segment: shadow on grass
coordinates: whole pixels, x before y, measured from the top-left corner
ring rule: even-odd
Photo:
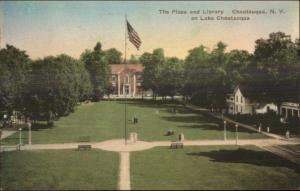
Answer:
[[[207,118],[199,115],[189,116],[179,116],[173,115],[175,116],[162,116],[161,118],[167,121],[177,122],[190,123],[198,123],[198,122],[200,123],[204,121],[208,123],[217,123],[218,121],[214,119],[210,118]]]
[[[282,158],[271,153],[266,151],[258,151],[247,149],[241,148],[239,148],[235,150],[221,150],[215,151],[217,150],[206,152],[195,152],[187,153],[187,155],[194,156],[203,156],[208,157],[214,162],[233,163],[250,164],[259,166],[278,167],[284,167],[289,168],[295,170],[295,172],[299,173],[300,172],[299,167],[298,165]]]
[[[137,106],[138,107],[145,108],[145,107],[149,108],[164,109],[162,110],[170,113],[174,113],[174,109],[176,109],[176,113],[185,114],[189,114],[196,113],[191,110],[187,108],[186,108],[180,104],[175,102],[174,103],[172,102],[168,103],[160,101],[147,100],[141,101],[143,100],[130,100],[126,102],[127,105]],[[118,101],[118,104],[125,104],[125,102],[126,101]]]
[[[204,130],[212,130],[223,131],[224,129],[223,122],[222,124],[221,120],[216,120],[216,119],[209,116],[208,117],[198,116],[165,116],[161,117],[161,118],[168,121],[186,123],[196,123],[198,124],[190,125],[177,125],[177,127],[182,128],[198,128]],[[257,133],[257,132],[244,128],[240,128],[242,127],[238,128],[238,132],[247,133]],[[229,124],[228,122],[226,130],[230,132],[235,132],[235,129],[234,124]]]

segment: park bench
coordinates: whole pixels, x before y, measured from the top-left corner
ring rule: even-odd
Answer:
[[[172,142],[170,146],[170,150],[171,149],[183,148],[183,143],[181,142]]]
[[[80,149],[85,150],[89,150],[93,147],[90,145],[78,145],[78,150],[82,150]]]

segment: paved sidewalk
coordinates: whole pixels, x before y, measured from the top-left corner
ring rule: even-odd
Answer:
[[[8,137],[17,132],[18,131],[12,130],[2,130],[2,134],[1,139],[7,138]]]
[[[128,190],[132,189],[130,187],[130,153],[126,151],[127,152],[120,152],[120,172],[119,189],[122,190]]]

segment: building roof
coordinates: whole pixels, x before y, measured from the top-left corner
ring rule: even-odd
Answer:
[[[142,72],[144,68],[142,64],[110,64],[111,70],[111,74],[117,74],[125,70],[126,69],[128,69],[134,72]]]

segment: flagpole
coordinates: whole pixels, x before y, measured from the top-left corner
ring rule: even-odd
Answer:
[[[125,93],[124,91],[123,93],[125,94],[125,105],[124,103],[125,107],[125,130],[124,134],[125,140],[125,146],[127,143],[127,118],[126,111],[127,113],[126,109],[127,111],[126,104],[126,88],[124,88]],[[126,64],[127,48],[127,16],[125,13],[125,45],[124,64]]]
[[[128,34],[127,29],[127,14],[125,14],[125,43],[124,58],[124,64],[126,64],[127,54],[127,32]]]

